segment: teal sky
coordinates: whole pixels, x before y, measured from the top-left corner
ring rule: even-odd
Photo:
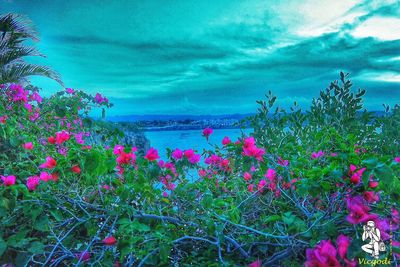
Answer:
[[[261,99],[268,90],[273,90],[282,105],[287,106],[296,100],[304,107],[332,80],[337,79],[340,70],[350,72],[356,87],[367,88],[366,107],[373,109],[381,109],[381,103],[395,104],[400,102],[400,1],[370,0],[361,1],[329,0],[284,1],[252,0],[241,1],[229,0],[158,0],[135,1],[131,0],[78,0],[0,0],[0,13],[15,12],[27,15],[35,24],[41,36],[40,49],[48,57],[39,61],[50,66],[60,73],[67,87],[83,89],[91,93],[101,92],[116,105],[109,111],[110,115],[143,114],[208,114],[249,113],[256,111],[255,100]],[[32,82],[42,87],[47,95],[61,89],[54,81],[35,77]]]

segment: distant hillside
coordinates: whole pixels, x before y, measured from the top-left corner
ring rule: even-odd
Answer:
[[[117,122],[125,122],[146,121],[167,121],[171,120],[175,121],[192,120],[202,120],[225,119],[233,119],[240,120],[250,116],[255,115],[250,113],[248,114],[235,114],[213,115],[167,115],[163,114],[157,115],[131,115],[115,116],[111,116],[107,118],[108,121]]]

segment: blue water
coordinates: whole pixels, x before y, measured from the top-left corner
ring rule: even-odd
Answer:
[[[207,142],[205,137],[202,136],[202,130],[188,130],[166,131],[159,131],[145,132],[146,137],[150,140],[150,146],[158,149],[161,159],[166,160],[166,148],[169,148],[173,150],[176,148],[183,150],[188,149],[193,149],[200,153],[205,149],[212,149],[212,145],[222,146],[222,140],[226,135],[230,138],[232,142],[236,141],[238,137],[241,137],[243,132],[247,135],[252,132],[252,129],[245,129],[242,131],[241,129],[215,129],[209,138],[209,143]]]

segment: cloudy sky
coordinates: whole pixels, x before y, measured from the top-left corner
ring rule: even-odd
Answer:
[[[30,16],[41,35],[40,50],[49,57],[39,61],[52,67],[61,74],[67,87],[84,89],[91,93],[100,92],[107,96],[116,105],[110,111],[111,115],[138,114],[210,114],[247,113],[254,112],[256,108],[255,100],[261,99],[268,90],[272,90],[285,107],[296,100],[304,107],[332,80],[337,79],[340,70],[350,72],[356,88],[361,87],[367,89],[366,107],[381,110],[381,103],[400,103],[400,1],[372,0],[359,1],[343,0],[290,0],[286,1],[256,0],[237,1],[233,0],[149,0],[145,1],[121,0],[68,0],[0,0],[0,13],[17,12]],[[54,81],[34,78],[34,83],[43,87],[47,95],[60,89]]]

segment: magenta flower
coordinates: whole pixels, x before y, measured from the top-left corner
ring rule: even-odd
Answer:
[[[33,92],[33,94],[31,96],[31,100],[36,101],[38,103],[42,103],[42,98],[37,92]]]
[[[29,191],[33,191],[36,190],[36,189],[40,182],[40,180],[38,176],[31,176],[27,178],[26,185]]]
[[[196,154],[192,155],[192,156],[188,158],[188,161],[193,164],[195,164],[199,162],[201,157],[199,154]]]
[[[370,220],[375,220],[378,216],[375,214],[369,214],[370,209],[365,203],[362,197],[360,196],[356,196],[354,197],[348,197],[346,201],[347,201],[347,208],[349,212],[349,214],[346,218],[346,219],[349,223],[354,224],[363,223]]]
[[[400,163],[400,157],[395,157],[394,161],[398,163]]]
[[[209,136],[213,133],[213,129],[212,129],[208,127],[204,129],[203,132],[203,136],[207,138],[205,139],[208,140]]]
[[[39,176],[40,180],[41,180],[45,182],[47,182],[51,180],[53,180],[53,179],[52,175],[46,172],[41,172],[40,174],[40,178]]]
[[[1,180],[2,180],[4,185],[6,186],[10,186],[14,185],[16,181],[16,177],[12,175],[8,176],[2,176],[1,174],[0,178],[1,176]]]
[[[189,149],[184,151],[184,156],[187,158],[189,158],[193,156],[194,154],[194,150],[193,149]]]
[[[74,89],[70,88],[66,88],[66,93],[71,94],[73,94],[75,92]]]
[[[56,167],[57,163],[56,160],[49,156],[47,157],[46,158],[46,162],[40,165],[39,168],[43,168],[52,169],[55,167]]]
[[[231,143],[231,141],[229,137],[227,136],[225,136],[222,141],[222,142],[223,145],[227,145]]]
[[[276,171],[273,169],[269,168],[266,173],[265,176],[267,178],[272,182],[275,181],[276,177]]]
[[[160,158],[158,154],[158,151],[155,149],[154,148],[150,148],[147,152],[145,156],[143,157],[146,159],[150,161],[154,161]]]
[[[252,175],[248,172],[245,172],[243,176],[246,181],[248,181],[252,179]]]
[[[321,150],[317,152],[312,152],[311,158],[312,157],[313,159],[317,159],[322,157],[326,154]]]
[[[182,159],[183,155],[183,152],[179,149],[178,148],[174,150],[171,155],[175,160],[179,160]]]
[[[119,154],[124,150],[124,146],[118,144],[116,145],[115,146],[113,150],[114,155],[118,155]]]
[[[337,258],[336,259],[337,252],[336,248],[333,246],[330,240],[323,240],[313,249],[307,249],[306,252],[306,259],[305,266],[308,267],[321,267],[319,266],[339,267],[341,266]]]
[[[22,145],[24,149],[31,150],[34,148],[32,142],[28,142]]]
[[[57,144],[61,144],[66,141],[70,139],[70,135],[69,133],[65,131],[60,131],[62,132],[57,132],[56,135],[56,142]]]
[[[249,137],[244,140],[243,149],[243,154],[246,156],[253,157],[257,159],[259,161],[263,161],[263,158],[262,158],[265,153],[265,150],[261,148],[259,148],[255,145],[255,141],[254,137]]]

